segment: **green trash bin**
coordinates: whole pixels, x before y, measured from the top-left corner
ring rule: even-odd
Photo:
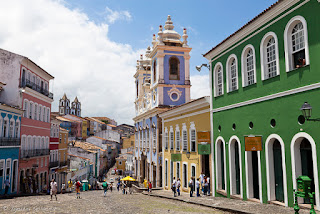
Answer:
[[[84,191],[88,191],[89,187],[88,186],[88,180],[82,180],[82,190]]]

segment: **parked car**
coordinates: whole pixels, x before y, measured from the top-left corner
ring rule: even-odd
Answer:
[[[110,178],[110,183],[113,183],[114,182],[114,178]]]
[[[115,175],[115,171],[113,169],[111,172],[111,175]]]

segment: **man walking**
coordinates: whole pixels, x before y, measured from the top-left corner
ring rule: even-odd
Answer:
[[[193,197],[193,190],[194,186],[193,182],[193,178],[192,176],[189,182],[190,193],[190,197]]]
[[[176,183],[175,177],[173,177],[172,190],[174,193],[174,197],[176,197],[176,187],[177,181]]]
[[[195,183],[196,191],[196,196],[199,197],[200,195],[199,190],[200,192],[200,182],[198,177]]]
[[[180,189],[181,185],[180,178],[177,178],[177,188],[176,186],[177,190],[178,196],[180,196]]]
[[[8,191],[10,186],[10,182],[8,177],[4,182],[5,188],[5,195],[4,193],[5,197],[8,193]]]
[[[70,194],[72,192],[72,188],[73,184],[71,178],[68,182],[68,186]]]
[[[79,198],[80,200],[80,188],[82,185],[80,181],[76,180],[75,187],[76,185],[76,190],[77,200]]]
[[[108,185],[106,180],[105,180],[102,185],[104,190],[104,197],[105,197],[108,189]]]
[[[57,182],[56,184],[55,179],[52,179],[51,183],[50,184],[50,189],[51,187],[50,191],[51,199],[51,201],[54,194],[55,197],[57,201],[57,194],[56,196],[57,192]]]

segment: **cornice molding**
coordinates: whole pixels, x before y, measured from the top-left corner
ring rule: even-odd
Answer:
[[[24,88],[25,92],[22,92],[27,94],[29,95],[37,98],[43,101],[51,104],[53,101],[54,100],[36,91],[34,91],[34,90],[27,87]]]
[[[317,83],[313,84],[297,88],[281,92],[266,96],[253,99],[238,103],[222,107],[218,108],[215,108],[211,111],[214,113],[223,111],[227,110],[244,106],[252,104],[261,102],[278,98],[303,92],[311,90],[320,88],[320,83]]]

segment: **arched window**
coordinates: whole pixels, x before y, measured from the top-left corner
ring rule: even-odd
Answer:
[[[136,95],[138,98],[139,94],[139,83],[137,79],[136,84]]]
[[[156,73],[157,61],[156,58],[153,62],[153,83],[155,83],[157,78],[155,77],[157,77]]]
[[[286,70],[287,72],[296,68],[302,67],[309,64],[309,52],[308,43],[307,24],[305,19],[301,16],[296,16],[291,19],[288,23],[285,29],[284,37],[285,41],[285,48],[286,66]]]
[[[19,138],[20,136],[20,122],[18,119],[15,123],[15,138]]]
[[[28,117],[28,101],[26,100],[24,100],[23,111],[24,109],[24,117]]]
[[[41,120],[42,122],[42,116],[41,118],[42,112],[42,107],[43,106],[39,105],[39,112],[38,110],[39,114],[39,118],[38,116],[40,122]]]
[[[33,102],[30,102],[29,109],[29,118],[32,119],[33,113]]]
[[[255,84],[256,82],[256,64],[254,47],[251,45],[247,45],[244,49],[242,53],[242,82],[244,87],[250,85]]]
[[[32,119],[37,120],[39,119],[37,119],[38,113],[37,115],[38,109],[38,105],[36,102],[34,105],[34,118]]]
[[[214,83],[215,83],[214,92],[215,97],[218,96],[222,95],[224,93],[223,88],[223,68],[221,63],[219,63],[221,62],[217,63],[214,69],[214,80],[215,78]]]
[[[280,74],[279,67],[278,45],[278,42],[276,34],[272,32],[268,32],[263,38],[260,45],[261,61],[261,76],[262,80],[268,79],[278,75]]]
[[[169,63],[169,79],[172,80],[180,80],[180,62],[178,58],[174,56],[172,56],[171,58],[170,56]]]
[[[228,58],[227,63],[227,89],[228,91],[226,92],[231,92],[237,90],[238,88],[238,72],[237,63],[237,59],[236,55],[233,54]]]
[[[3,136],[4,138],[8,137],[9,131],[9,121],[7,117],[5,119],[4,117],[3,124]]]

